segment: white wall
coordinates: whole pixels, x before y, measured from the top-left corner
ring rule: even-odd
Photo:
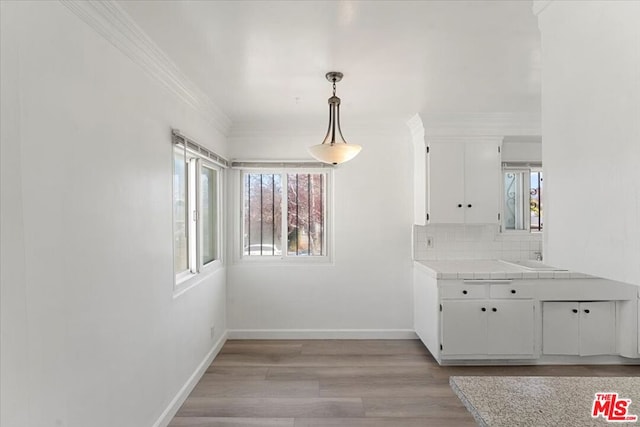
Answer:
[[[543,160],[546,188],[545,258],[549,263],[578,271],[640,285],[640,24],[640,2],[569,2],[553,1],[538,15],[542,38],[542,114]]]
[[[17,23],[9,13],[10,3],[0,2],[0,175],[0,255],[1,259],[0,276],[0,425],[23,427],[28,425],[28,361],[26,291],[25,250],[23,219],[22,173],[20,138],[20,91],[17,83],[19,77],[18,70]]]
[[[532,137],[528,138],[524,137],[519,138],[513,137],[505,137],[502,146],[501,158],[503,162],[542,162],[542,144],[539,138]]]
[[[412,227],[412,161],[408,130],[403,120],[391,128],[376,122],[362,129],[349,128],[349,113],[345,111],[342,118],[344,134],[349,142],[361,144],[364,149],[355,159],[336,168],[334,176],[334,228],[335,242],[334,265],[302,265],[279,267],[258,265],[234,264],[228,268],[228,319],[231,336],[274,337],[304,336],[309,337],[413,337],[412,314],[411,239]],[[306,147],[320,142],[324,134],[324,123],[319,123],[316,128],[301,132],[291,131],[253,131],[241,128],[231,133],[230,148],[232,157],[247,159],[310,159]],[[300,333],[287,333],[292,330],[304,330]]]
[[[59,2],[2,2],[2,117],[2,271],[1,426],[140,427],[154,424],[225,330],[225,272],[224,268],[180,297],[173,298],[171,177],[172,157],[169,128],[176,127],[215,150],[225,151],[225,140],[203,116],[187,106]],[[216,324],[218,335],[211,339],[209,325]]]

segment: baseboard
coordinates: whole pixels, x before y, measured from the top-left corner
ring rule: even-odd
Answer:
[[[153,425],[153,427],[167,427],[181,406],[204,374],[206,370],[220,351],[227,340],[228,336],[228,332],[225,331],[206,356],[169,404],[158,419]]]
[[[231,339],[418,339],[413,329],[382,329],[378,330],[370,329],[273,329],[233,329],[228,331],[228,338]]]

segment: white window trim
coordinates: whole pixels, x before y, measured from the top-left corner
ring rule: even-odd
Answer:
[[[187,168],[187,220],[189,224],[188,255],[189,269],[179,273],[175,273],[175,263],[173,268],[174,284],[173,297],[176,298],[203,281],[224,266],[224,240],[223,236],[225,212],[224,198],[225,168],[221,165],[207,159],[197,151],[182,143],[174,143],[172,147],[184,150],[190,160],[186,163],[193,165]],[[202,210],[202,196],[199,179],[202,167],[206,167],[216,171],[216,201],[217,217],[215,234],[217,251],[216,259],[205,264],[202,263],[202,225],[200,221],[194,221],[194,217]],[[173,260],[175,258],[175,245],[172,245]],[[175,224],[175,220],[172,207],[172,223]],[[195,210],[193,204],[194,199],[196,203]]]
[[[325,265],[334,263],[334,226],[333,173],[333,168],[327,167],[287,167],[285,163],[281,163],[284,167],[274,168],[246,167],[235,169],[234,182],[234,195],[237,199],[234,204],[238,210],[234,227],[234,242],[233,259],[235,264],[254,265],[293,265],[302,264],[309,265],[318,264]],[[244,193],[244,176],[249,173],[262,174],[284,174],[290,173],[303,174],[316,174],[321,173],[326,174],[325,191],[325,209],[324,240],[326,255],[318,256],[288,256],[285,249],[281,256],[244,256],[243,246],[244,226],[244,205],[243,201]],[[282,196],[283,212],[286,212],[287,198]],[[287,230],[286,215],[282,215],[283,230]]]

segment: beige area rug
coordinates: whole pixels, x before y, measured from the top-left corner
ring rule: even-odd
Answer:
[[[556,427],[625,426],[640,426],[640,377],[531,377],[455,376],[450,378],[450,385],[480,426],[499,427],[536,427],[551,426]],[[598,401],[595,406],[597,417],[593,418],[594,400]],[[630,421],[637,415],[638,421]]]

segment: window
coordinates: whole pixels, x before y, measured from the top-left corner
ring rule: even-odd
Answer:
[[[316,171],[306,172],[264,172],[246,172],[242,174],[243,192],[243,226],[242,255],[249,258],[270,257],[279,259],[305,257],[327,258],[327,194],[329,173]]]
[[[543,187],[543,175],[541,169],[537,168],[511,168],[505,167],[503,170],[503,198],[504,202],[503,213],[503,230],[512,231],[518,230],[525,231],[542,231],[543,227],[542,193]]]
[[[184,145],[175,145],[174,150],[173,194],[174,222],[174,268],[177,284],[198,273],[215,261],[220,259],[219,251],[220,237],[220,199],[219,194],[221,169],[196,153],[185,149]]]
[[[217,170],[207,165],[201,165],[200,169],[201,203],[202,244],[202,263],[207,264],[217,259],[218,250],[217,249],[218,238],[217,221],[217,174]]]
[[[174,153],[173,199],[173,205],[174,211],[173,215],[174,221],[174,271],[178,274],[189,270],[188,247],[187,212],[188,208],[187,201],[187,168],[183,149],[175,146]]]

